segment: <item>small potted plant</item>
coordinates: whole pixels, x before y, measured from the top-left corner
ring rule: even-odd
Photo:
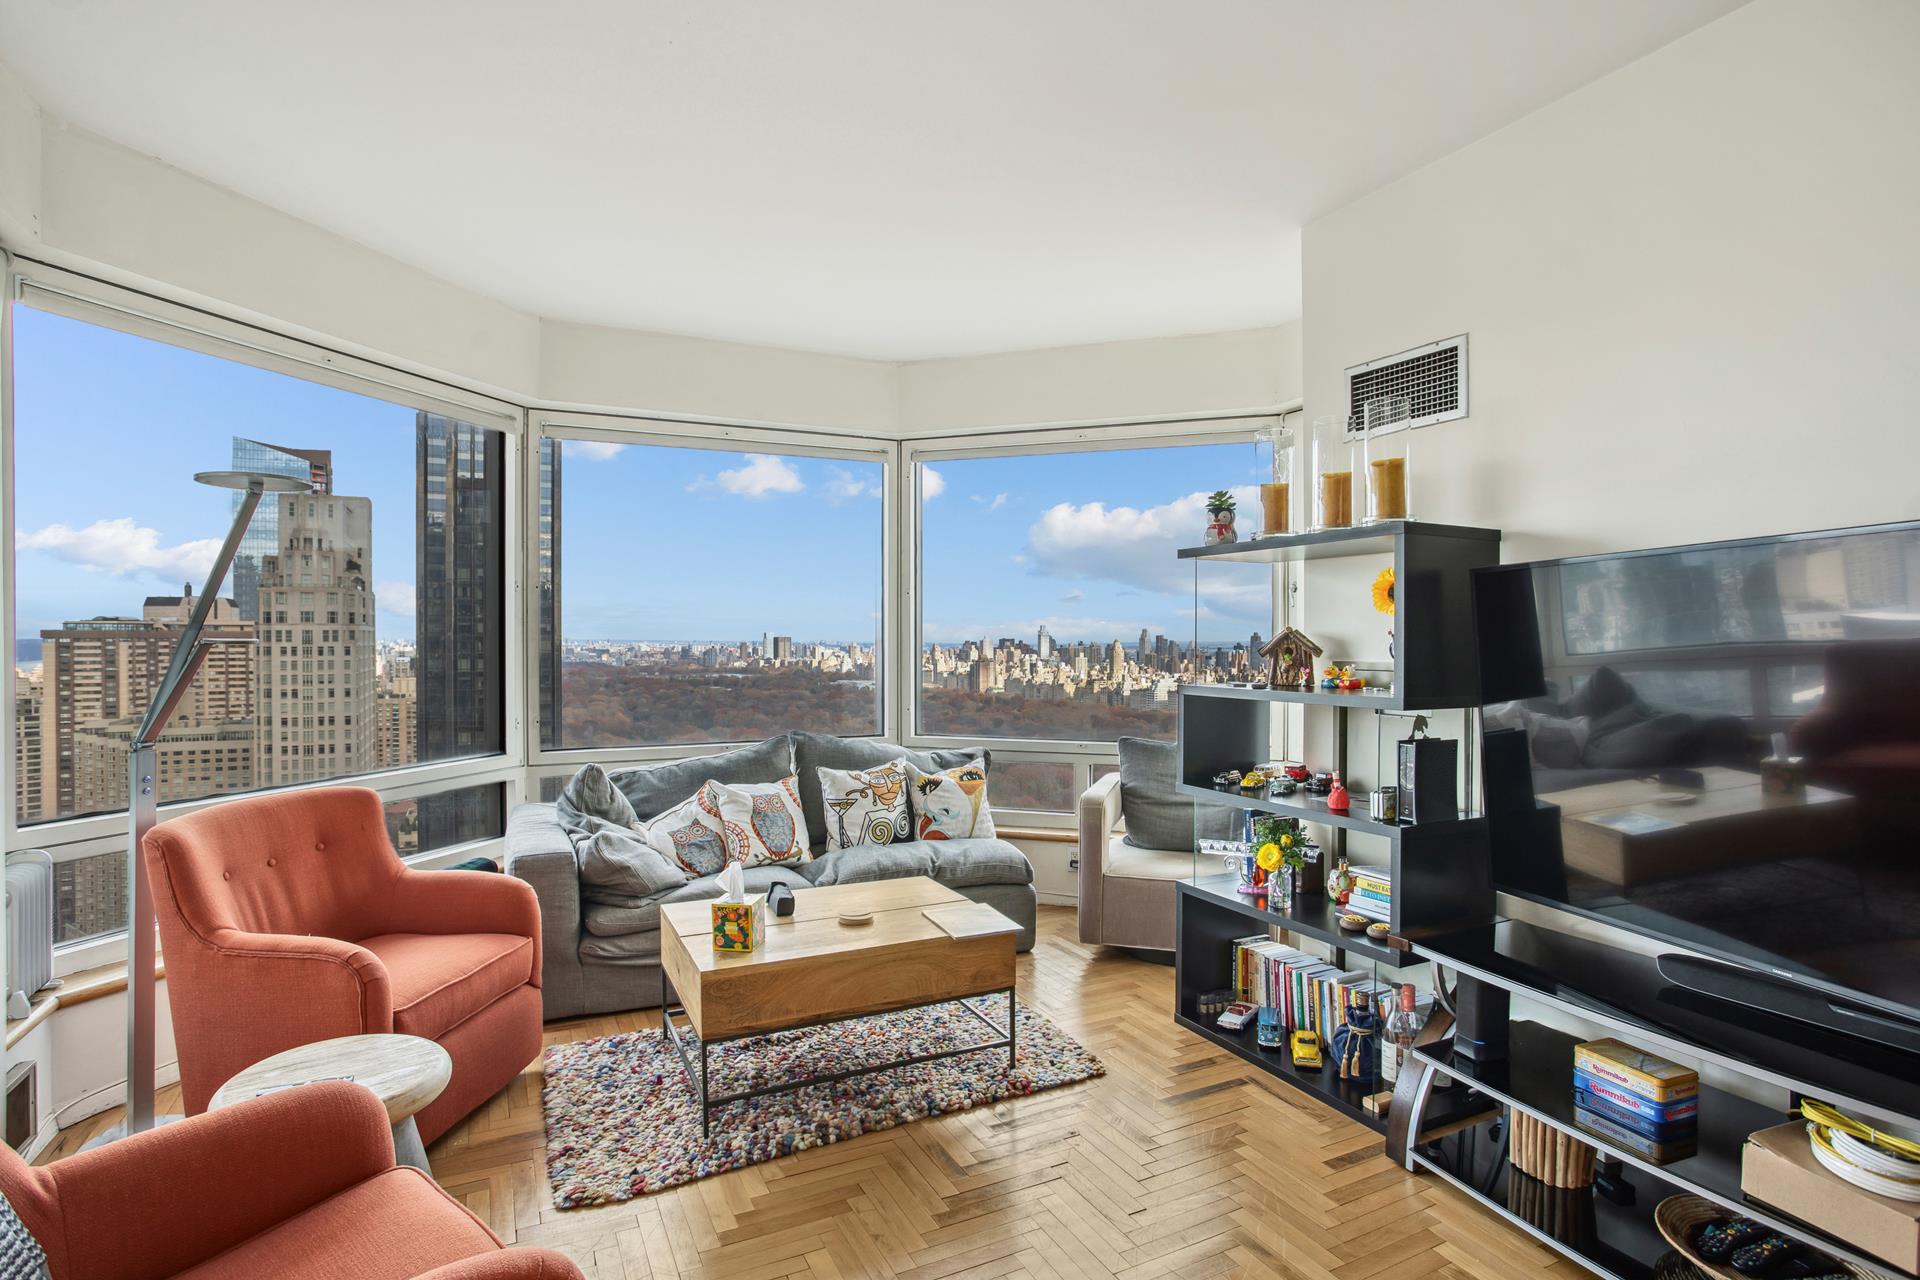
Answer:
[[[1272,863],[1271,869],[1283,869],[1288,873],[1295,894],[1314,894],[1322,887],[1312,882],[1317,878],[1308,873],[1308,868],[1317,864],[1318,848],[1307,839],[1301,819],[1261,813],[1253,821],[1253,842],[1257,863]]]
[[[1237,542],[1235,518],[1236,501],[1226,489],[1214,492],[1206,501],[1206,507],[1209,517],[1203,544],[1210,546]]]

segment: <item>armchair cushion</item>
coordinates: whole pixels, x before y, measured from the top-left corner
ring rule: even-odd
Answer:
[[[479,1254],[499,1252],[498,1240],[472,1214],[448,1198],[424,1173],[399,1166],[358,1184],[178,1275],[180,1280],[255,1280],[276,1275],[351,1280],[410,1280],[423,1272]]]
[[[387,970],[393,993],[393,1025],[395,1032],[434,1039],[499,998],[531,980],[534,960],[533,940],[524,936],[479,933],[451,935],[396,933],[364,939],[360,944],[377,957]]]
[[[1239,811],[1226,805],[1199,805],[1180,796],[1175,789],[1178,778],[1177,745],[1171,742],[1122,736],[1117,742],[1122,808],[1129,844],[1150,849],[1193,851],[1198,839],[1232,839]]]
[[[1195,875],[1195,856],[1192,852],[1143,848],[1116,837],[1109,843],[1103,869],[1106,876],[1131,879],[1172,881]],[[1202,873],[1219,868],[1215,858],[1213,868],[1201,867]]]

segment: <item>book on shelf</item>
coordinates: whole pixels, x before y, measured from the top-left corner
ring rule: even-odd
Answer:
[[[1698,1125],[1697,1113],[1678,1119],[1662,1121],[1645,1116],[1618,1105],[1610,1100],[1577,1088],[1574,1094],[1575,1109],[1590,1112],[1652,1140],[1662,1142],[1678,1141],[1697,1133]]]
[[[1578,1044],[1574,1048],[1576,1067],[1599,1079],[1608,1081],[1638,1096],[1657,1103],[1671,1102],[1698,1095],[1699,1073],[1614,1039],[1607,1038]]]
[[[1344,908],[1348,912],[1382,922],[1391,923],[1391,904],[1363,898],[1357,894],[1352,894]]]
[[[1653,1102],[1608,1081],[1601,1080],[1576,1067],[1573,1080],[1576,1090],[1605,1101],[1614,1107],[1641,1117],[1652,1123],[1663,1124],[1687,1120],[1697,1114],[1698,1100],[1696,1096],[1665,1103]]]
[[[1665,1164],[1698,1154],[1697,1125],[1663,1139],[1648,1136],[1624,1124],[1619,1123],[1585,1106],[1576,1105],[1574,1114],[1576,1126],[1620,1151],[1631,1154],[1656,1165]]]

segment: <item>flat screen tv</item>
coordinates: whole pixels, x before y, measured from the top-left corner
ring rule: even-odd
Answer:
[[[1725,1015],[1748,1009],[1784,1038],[1841,1052],[1833,1036],[1903,1053],[1920,1053],[1920,521],[1500,566],[1476,572],[1474,590],[1482,687],[1487,811],[1496,887],[1673,945],[1659,960],[1665,1000],[1695,999]]]

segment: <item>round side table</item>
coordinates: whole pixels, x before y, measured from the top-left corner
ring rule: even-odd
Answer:
[[[439,1044],[420,1037],[396,1034],[372,1034],[341,1037],[302,1045],[274,1055],[236,1074],[211,1097],[210,1110],[305,1084],[343,1079],[370,1089],[388,1109],[397,1162],[432,1174],[413,1116],[440,1096],[451,1079],[451,1058]]]

